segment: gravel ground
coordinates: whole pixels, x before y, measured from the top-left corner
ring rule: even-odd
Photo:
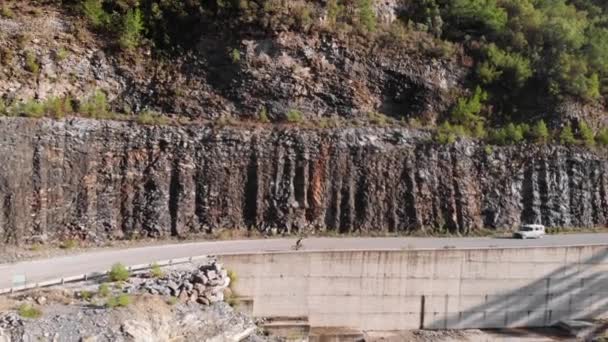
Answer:
[[[226,276],[220,265],[209,260],[196,265],[180,265],[163,269],[158,278],[152,278],[152,273],[144,272],[132,275],[127,281],[101,284],[94,281],[69,284],[7,296],[0,297],[0,342],[26,341],[73,342],[139,341],[143,342],[180,341],[208,341],[213,342],[232,341],[237,337],[249,337],[247,341],[256,342],[270,341],[270,339],[258,333],[258,327],[252,318],[235,310],[228,304],[222,301],[216,302],[209,305],[201,305],[197,299],[177,298],[176,293],[164,294],[149,294],[149,290],[158,288],[165,293],[163,285],[157,285],[156,280],[168,279],[169,284],[173,284],[176,276],[184,274],[185,279],[193,279],[197,276],[206,276],[210,281],[223,280],[217,277]],[[39,310],[41,316],[34,318],[25,318],[18,308],[25,306]],[[129,299],[125,305],[112,306],[111,302],[121,296]],[[195,288],[202,286],[212,292],[215,288],[212,283],[194,283]],[[141,286],[153,280],[153,286]],[[200,267],[206,267],[204,272],[199,270]]]
[[[0,323],[0,341],[15,341],[41,341],[64,342],[94,341],[98,342],[129,341],[229,341],[232,337],[250,330],[251,334],[250,341],[270,341],[262,335],[256,335],[257,327],[251,318],[235,311],[227,303],[219,303],[209,306],[203,306],[193,303],[170,305],[157,296],[138,297],[129,307],[112,309],[93,305],[68,305],[54,304],[43,306],[43,316],[35,319],[21,318],[13,311],[0,315],[0,322],[13,321],[9,324]]]

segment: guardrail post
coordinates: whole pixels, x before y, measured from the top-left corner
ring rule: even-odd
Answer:
[[[419,329],[422,330],[424,329],[425,321],[425,295],[423,295],[421,296],[420,305],[420,315],[419,317],[420,321],[419,325]]]

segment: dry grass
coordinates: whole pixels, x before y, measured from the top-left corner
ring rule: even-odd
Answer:
[[[0,312],[4,312],[15,308],[17,305],[17,301],[11,298],[3,296],[0,296]]]
[[[172,310],[172,308],[165,297],[146,294],[141,295],[136,295],[132,296],[132,302],[129,306],[128,309],[131,319],[138,319],[138,318],[151,320],[153,317],[164,316],[169,316]]]
[[[256,230],[238,229],[218,229],[220,230],[213,231],[210,238],[217,240],[236,240],[257,238],[261,238],[263,235]]]
[[[46,289],[35,290],[27,293],[27,296],[31,296],[33,298],[37,298],[42,296],[46,297],[48,304],[57,303],[57,304],[68,305],[73,304],[75,300],[74,299],[75,297],[73,292],[69,290],[61,289],[54,289],[50,288]]]

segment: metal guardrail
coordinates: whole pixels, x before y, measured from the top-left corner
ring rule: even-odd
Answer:
[[[69,283],[84,281],[100,278],[107,276],[110,272],[109,270],[99,272],[93,272],[72,276],[59,278],[13,287],[0,289],[0,295],[6,294],[10,294],[24,291],[34,289],[47,287]],[[202,255],[193,257],[173,259],[163,260],[145,264],[129,265],[126,266],[129,271],[140,271],[149,269],[156,265],[163,267],[164,266],[169,266],[190,263],[194,261],[206,259],[210,257],[209,255]]]

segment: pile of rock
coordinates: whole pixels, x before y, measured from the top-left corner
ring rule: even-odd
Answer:
[[[0,329],[9,329],[22,326],[23,324],[22,320],[21,319],[16,313],[12,312],[8,312],[0,316]]]
[[[178,297],[182,302],[193,301],[206,305],[224,300],[225,292],[229,292],[230,279],[226,270],[221,267],[223,266],[215,261],[212,261],[207,264],[199,266],[193,270],[189,271],[179,271],[175,270],[171,271],[159,278],[149,278],[136,285],[135,288],[138,292],[146,292],[152,294],[169,295]]]

